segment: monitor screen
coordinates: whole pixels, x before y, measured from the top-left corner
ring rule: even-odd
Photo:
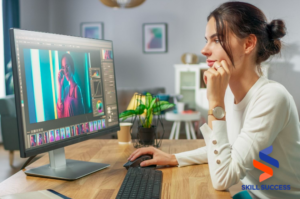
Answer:
[[[99,40],[37,32],[14,29],[12,29],[11,34],[12,54],[15,90],[17,113],[20,137],[21,156],[25,157],[78,142],[106,133],[118,130],[119,125],[113,52],[112,41]]]

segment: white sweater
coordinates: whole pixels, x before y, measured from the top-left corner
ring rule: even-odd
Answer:
[[[175,154],[180,167],[195,164],[209,163],[209,168],[213,186],[216,190],[224,190],[237,183],[241,180],[244,185],[257,185],[260,190],[250,191],[260,198],[300,198],[300,137],[299,120],[296,106],[293,98],[285,88],[280,84],[261,76],[251,88],[240,103],[234,105],[234,98],[229,87],[226,92],[225,101],[226,117],[226,121],[212,121],[213,130],[206,124],[202,125],[200,128],[205,140],[206,146],[191,151]],[[254,159],[272,168],[273,170],[273,176],[260,183],[258,178],[263,172],[252,165]],[[274,150],[268,155],[279,161],[279,168],[275,167],[260,159],[259,152],[272,145]],[[261,187],[268,185],[290,185],[290,190],[261,190]]]

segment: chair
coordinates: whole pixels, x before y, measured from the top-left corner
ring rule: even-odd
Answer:
[[[251,195],[245,190],[243,191],[242,191],[238,193],[233,196],[233,199],[252,199]]]
[[[13,164],[14,150],[19,150],[18,132],[17,125],[16,111],[15,104],[15,100],[14,95],[10,95],[0,99],[0,126],[2,134],[4,149],[9,151],[10,156],[9,154],[10,163],[11,167]]]

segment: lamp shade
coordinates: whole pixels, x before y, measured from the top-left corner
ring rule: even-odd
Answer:
[[[146,1],[144,0],[100,0],[103,4],[109,7],[118,8],[122,7],[125,8],[131,8],[136,7],[140,5]]]

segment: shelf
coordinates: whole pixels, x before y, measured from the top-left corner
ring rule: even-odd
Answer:
[[[180,74],[180,83],[181,87],[195,87],[195,72],[186,72],[182,71]]]
[[[204,72],[208,70],[206,69],[201,69],[200,72],[200,89],[201,89],[205,88],[206,90],[206,85],[203,78]]]
[[[203,76],[205,71],[209,68],[207,64],[205,63],[201,63],[197,65],[178,65],[180,64],[175,65],[175,92],[182,95],[184,97],[180,100],[187,104],[190,109],[194,109],[204,111],[204,116],[206,112],[206,109],[208,109],[207,90],[206,85],[203,80]]]
[[[184,90],[194,90],[197,89],[193,86],[181,86],[181,89]]]

